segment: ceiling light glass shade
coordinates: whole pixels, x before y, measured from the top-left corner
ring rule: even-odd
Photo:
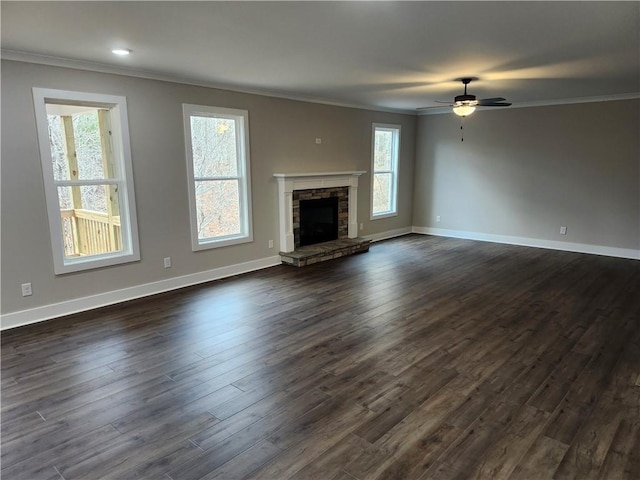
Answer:
[[[112,53],[116,55],[123,56],[129,55],[133,51],[130,49],[114,49],[113,48]]]
[[[476,107],[475,106],[463,104],[464,105],[457,105],[453,107],[453,110],[455,114],[462,117],[467,116],[471,114],[475,111]]]

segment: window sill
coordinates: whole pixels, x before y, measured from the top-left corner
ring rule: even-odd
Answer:
[[[119,254],[85,257],[63,261],[63,263],[55,262],[54,269],[55,275],[59,275],[96,269],[128,263],[140,261],[140,253],[128,253],[126,254]]]
[[[370,220],[376,220],[398,216],[398,212],[396,211],[397,212],[392,212],[377,214],[373,214],[370,216]]]
[[[220,248],[228,246],[246,243],[249,243],[253,241],[252,235],[241,235],[243,236],[226,237],[219,239],[213,239],[205,241],[201,243],[196,244],[192,244],[192,251],[199,251]]]

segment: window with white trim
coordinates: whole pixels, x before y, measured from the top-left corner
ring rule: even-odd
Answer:
[[[54,272],[61,274],[140,260],[126,102],[125,97],[90,93],[34,88],[33,96],[53,254]]]
[[[248,242],[252,241],[248,115],[249,111],[216,107],[183,104],[188,181],[192,247],[194,251]]]
[[[371,219],[383,218],[397,215],[397,191],[398,163],[400,140],[400,125],[373,124],[372,145]]]

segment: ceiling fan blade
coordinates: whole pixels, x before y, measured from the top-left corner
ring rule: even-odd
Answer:
[[[450,107],[454,105],[449,104],[447,105],[438,106],[434,106],[420,107],[416,108],[416,110],[420,110],[435,109],[442,109],[446,107]]]
[[[488,104],[496,103],[501,102],[503,102],[507,99],[500,97],[496,97],[494,98],[490,98],[482,99],[478,100],[478,105],[484,106]]]
[[[435,100],[436,103],[440,103],[444,104],[451,105],[451,102],[449,101],[443,101]]]
[[[493,103],[479,103],[479,106],[488,107],[507,107],[512,105],[512,103],[508,102],[497,102]]]

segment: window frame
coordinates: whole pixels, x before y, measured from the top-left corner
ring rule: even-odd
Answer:
[[[44,189],[53,256],[54,272],[58,275],[139,261],[140,253],[133,176],[133,172],[127,111],[126,97],[113,95],[52,89],[33,87],[32,92],[33,96],[37,135],[43,174]],[[67,103],[73,105],[107,108],[110,112],[112,145],[115,170],[114,178],[95,180],[55,180],[51,149],[48,130],[47,103]],[[122,251],[71,258],[65,257],[64,245],[58,191],[58,187],[91,185],[92,184],[117,185],[122,239]]]
[[[371,171],[370,220],[374,220],[397,216],[398,214],[397,204],[398,188],[398,176],[400,149],[401,129],[400,124],[372,123],[372,136]],[[392,165],[390,170],[375,170],[376,131],[389,131],[393,134],[392,147],[392,157],[391,161]],[[375,177],[377,173],[391,174],[392,179],[391,184],[391,209],[387,211],[376,213],[374,211]]]
[[[189,213],[192,251],[199,251],[252,242],[253,238],[250,166],[249,115],[248,110],[190,104],[183,104],[183,117],[189,201]],[[236,143],[237,175],[222,177],[195,177],[193,162],[191,127],[191,116],[200,116],[229,119],[235,121]],[[238,179],[239,197],[240,233],[236,234],[200,239],[198,233],[196,187],[196,181],[226,180],[224,179]]]

